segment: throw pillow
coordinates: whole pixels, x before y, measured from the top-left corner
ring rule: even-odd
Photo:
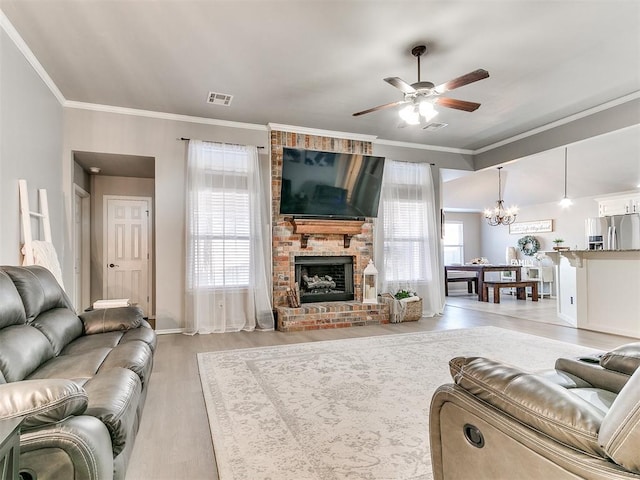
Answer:
[[[137,328],[141,325],[143,318],[143,312],[139,307],[133,306],[94,310],[85,312],[79,316],[84,324],[84,330],[86,335],[118,331],[125,331],[131,329]]]

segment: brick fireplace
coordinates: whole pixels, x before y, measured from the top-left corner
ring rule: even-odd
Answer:
[[[342,221],[331,222],[337,227],[307,235],[295,233],[300,231],[286,216],[279,214],[283,147],[301,148],[331,152],[371,154],[372,147],[370,142],[311,135],[271,130],[272,239],[273,257],[273,303],[277,316],[277,329],[283,331],[295,331],[346,327],[362,325],[389,323],[389,314],[387,305],[362,305],[362,273],[373,253],[373,225],[370,218],[348,235],[341,233]],[[350,257],[352,267],[352,290],[353,300],[330,301],[325,298],[320,303],[308,299],[298,308],[290,308],[287,299],[287,288],[293,288],[296,278],[296,267],[303,261],[305,257],[314,258],[314,262],[322,261],[321,257]]]

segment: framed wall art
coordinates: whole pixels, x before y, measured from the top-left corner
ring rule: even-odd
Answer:
[[[549,219],[550,220],[543,220],[524,222],[517,222],[509,225],[509,234],[527,234],[536,233],[553,232],[553,220]]]

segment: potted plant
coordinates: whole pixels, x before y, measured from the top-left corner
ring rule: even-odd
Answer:
[[[406,289],[401,289],[396,292],[394,296],[397,300],[401,300],[407,298],[416,296],[416,293],[410,290]]]
[[[565,241],[561,238],[557,238],[553,240],[553,243],[556,245],[552,248],[557,251],[562,249],[562,248],[561,244]]]

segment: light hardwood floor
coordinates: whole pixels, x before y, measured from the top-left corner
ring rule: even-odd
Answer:
[[[504,299],[500,305],[489,304],[479,305],[475,298],[463,296],[450,299],[443,315],[435,318],[423,318],[419,322],[294,333],[270,332],[247,332],[190,336],[182,335],[160,335],[144,413],[128,470],[126,480],[218,480],[208,423],[197,367],[196,353],[203,352],[381,335],[465,328],[490,325],[604,350],[637,340],[623,337],[575,329],[558,323],[555,313],[555,301],[546,299],[535,303]]]

